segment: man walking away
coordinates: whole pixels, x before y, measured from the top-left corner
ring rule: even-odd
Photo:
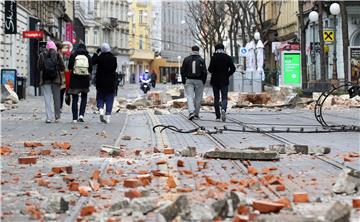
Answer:
[[[216,117],[216,120],[220,121],[220,116],[222,121],[226,121],[227,99],[228,92],[229,78],[235,71],[236,69],[233,62],[231,57],[225,53],[224,45],[220,43],[215,46],[215,52],[212,57],[209,66],[208,71],[212,74],[210,84],[212,85],[214,97],[214,105]],[[220,95],[221,91],[221,106],[219,103]],[[221,107],[221,114],[220,111],[220,105]]]
[[[157,79],[157,75],[154,70],[153,70],[151,74],[152,87],[155,88]]]
[[[75,52],[71,55],[69,60],[68,69],[71,70],[70,83],[69,89],[68,93],[72,95],[72,107],[73,121],[74,123],[79,122],[84,122],[84,116],[87,103],[87,95],[89,91],[90,81],[90,76],[92,72],[91,58],[84,44],[79,44],[79,45]],[[78,108],[79,94],[81,94],[80,112]]]
[[[97,65],[96,78],[97,100],[97,106],[99,110],[100,114],[100,121],[104,123],[110,123],[110,119],[115,95],[118,85],[116,80],[117,76],[116,77],[117,62],[116,57],[111,53],[111,49],[108,43],[103,43],[101,47],[101,54],[92,63]],[[104,102],[106,105],[105,119],[104,116]]]
[[[62,83],[62,78],[60,73],[64,71],[65,69],[64,63],[62,58],[57,51],[57,47],[53,41],[49,40],[46,45],[46,50],[40,54],[37,65],[40,72],[40,84],[42,88],[44,95],[46,115],[46,123],[51,123],[55,118],[55,122],[60,119],[60,87]],[[52,111],[52,102],[54,105],[55,117]]]
[[[189,114],[189,121],[195,118],[199,118],[199,114],[203,93],[203,91],[207,76],[206,65],[204,60],[199,54],[199,46],[193,46],[190,56],[186,57],[184,60],[181,68],[182,82],[185,86],[185,92],[187,99],[188,108]],[[195,101],[194,98],[194,93],[195,95]]]

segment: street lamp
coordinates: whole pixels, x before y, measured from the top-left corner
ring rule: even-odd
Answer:
[[[183,57],[179,56],[177,57],[178,63],[178,76],[177,80],[180,84],[182,81],[182,79],[180,71],[181,67],[180,62],[181,62],[181,58]]]
[[[255,32],[254,35],[254,39],[256,40],[260,40],[260,33],[259,32]]]
[[[316,59],[315,42],[315,24],[318,20],[318,16],[319,18],[318,12],[314,11],[311,11],[309,15],[309,19],[312,23],[313,31],[313,43],[311,53],[311,61],[313,65],[313,80],[316,80]]]
[[[330,12],[334,17],[334,34],[335,38],[334,41],[333,58],[333,73],[332,78],[333,80],[337,80],[337,54],[336,56],[337,45],[336,34],[337,20],[336,16],[340,14],[340,5],[337,3],[332,3],[330,6]]]

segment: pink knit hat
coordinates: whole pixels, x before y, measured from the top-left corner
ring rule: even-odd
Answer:
[[[46,49],[52,49],[57,50],[57,48],[54,42],[50,40],[48,40],[46,45]]]

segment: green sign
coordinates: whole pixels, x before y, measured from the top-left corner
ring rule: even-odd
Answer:
[[[284,52],[283,57],[283,70],[284,80],[284,84],[293,85],[300,85],[301,83],[301,57],[300,53],[290,53]]]

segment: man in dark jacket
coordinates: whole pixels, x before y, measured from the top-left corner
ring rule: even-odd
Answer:
[[[97,100],[97,106],[99,110],[100,114],[100,121],[105,123],[109,123],[115,95],[116,90],[118,86],[116,79],[118,77],[116,76],[117,62],[116,57],[111,53],[111,49],[108,43],[103,43],[101,47],[101,53],[94,61],[93,59],[93,64],[97,64],[96,78]],[[106,105],[105,119],[104,116],[104,104]]]
[[[224,45],[220,43],[215,46],[215,52],[211,59],[208,71],[212,74],[210,82],[213,88],[214,100],[214,105],[216,117],[219,121],[221,116],[222,121],[226,121],[227,99],[228,92],[229,78],[235,71],[236,69],[233,62],[231,57],[225,53]],[[220,96],[221,91],[221,114],[220,111],[220,106],[219,102]]]
[[[190,56],[186,57],[183,62],[181,69],[182,82],[185,86],[185,93],[187,97],[187,101],[189,114],[189,121],[195,118],[199,118],[199,114],[203,93],[203,91],[207,76],[206,65],[204,60],[199,54],[199,46],[193,46]],[[193,98],[195,93],[195,99]]]
[[[92,67],[91,58],[84,44],[79,44],[79,45],[75,52],[70,56],[68,65],[68,69],[71,71],[70,82],[68,93],[72,95],[72,107],[73,121],[74,123],[79,122],[84,122],[84,116],[87,103],[87,95],[89,91],[90,82],[90,78],[92,71]],[[87,59],[87,72],[81,74],[76,74],[74,69],[77,69],[77,63],[79,58],[85,58],[81,56],[85,56]],[[79,95],[80,93],[81,95],[80,112],[78,108]]]

